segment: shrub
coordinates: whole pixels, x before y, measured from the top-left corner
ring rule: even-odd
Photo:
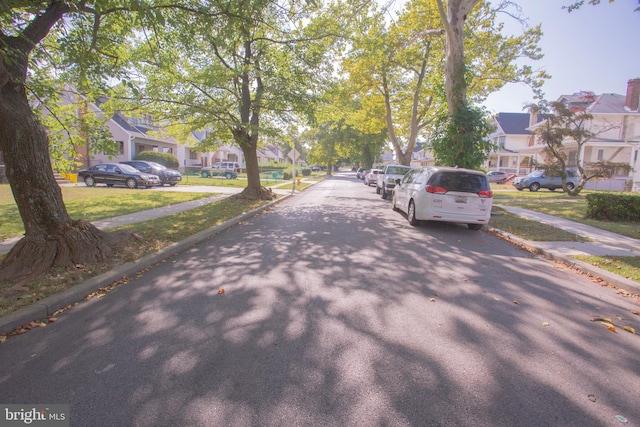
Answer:
[[[640,195],[623,194],[613,193],[591,193],[586,196],[587,204],[586,216],[593,219],[609,221],[626,222],[640,221]]]
[[[311,175],[311,169],[309,168],[302,168],[301,173],[302,171],[302,176],[303,176],[307,177]]]
[[[174,155],[169,153],[165,153],[147,150],[139,153],[133,160],[137,160],[152,161],[173,169],[178,169],[180,165],[178,158]]]

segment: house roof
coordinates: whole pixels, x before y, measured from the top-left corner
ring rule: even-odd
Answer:
[[[595,102],[590,105],[588,109],[590,113],[594,114],[621,113],[629,113],[625,108],[625,96],[617,94],[611,93],[605,93],[598,96]]]
[[[500,127],[504,132],[506,134],[514,134],[527,135],[531,133],[525,129],[529,128],[530,114],[528,113],[508,113],[502,112],[498,114],[496,120]]]

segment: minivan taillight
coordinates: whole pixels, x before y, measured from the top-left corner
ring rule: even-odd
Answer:
[[[482,198],[492,198],[493,194],[493,191],[489,190],[484,190],[482,191],[481,191],[477,194]]]
[[[447,191],[448,190],[444,187],[434,186],[430,185],[426,185],[426,189],[425,187],[427,193],[441,194],[445,194]]]

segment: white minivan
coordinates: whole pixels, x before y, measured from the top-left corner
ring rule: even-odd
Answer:
[[[471,230],[478,230],[490,221],[493,194],[491,190],[485,173],[477,170],[447,167],[425,167],[410,170],[402,179],[398,180],[393,192],[392,209],[406,212],[408,220],[411,225],[417,225],[421,220],[450,222],[466,224]]]

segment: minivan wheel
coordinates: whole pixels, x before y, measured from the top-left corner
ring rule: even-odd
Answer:
[[[376,186],[376,194],[380,194],[380,190],[382,190],[380,188]]]
[[[419,221],[416,219],[415,214],[415,204],[413,200],[412,199],[409,203],[407,215],[408,220],[410,224],[410,225],[415,226],[419,224]]]
[[[529,190],[532,192],[535,192],[539,190],[540,188],[540,184],[536,182],[534,182],[529,186]]]
[[[480,224],[475,223],[471,224],[467,224],[468,228],[472,230],[480,230],[483,226],[483,224]]]
[[[381,197],[383,200],[387,199],[387,197],[388,193],[386,192],[384,188],[382,188],[381,193]]]
[[[130,178],[126,180],[126,185],[128,188],[133,189],[137,187],[137,185],[135,179],[131,178]]]
[[[572,191],[575,187],[575,185],[573,183],[569,182],[566,183],[566,188],[570,191]]]

